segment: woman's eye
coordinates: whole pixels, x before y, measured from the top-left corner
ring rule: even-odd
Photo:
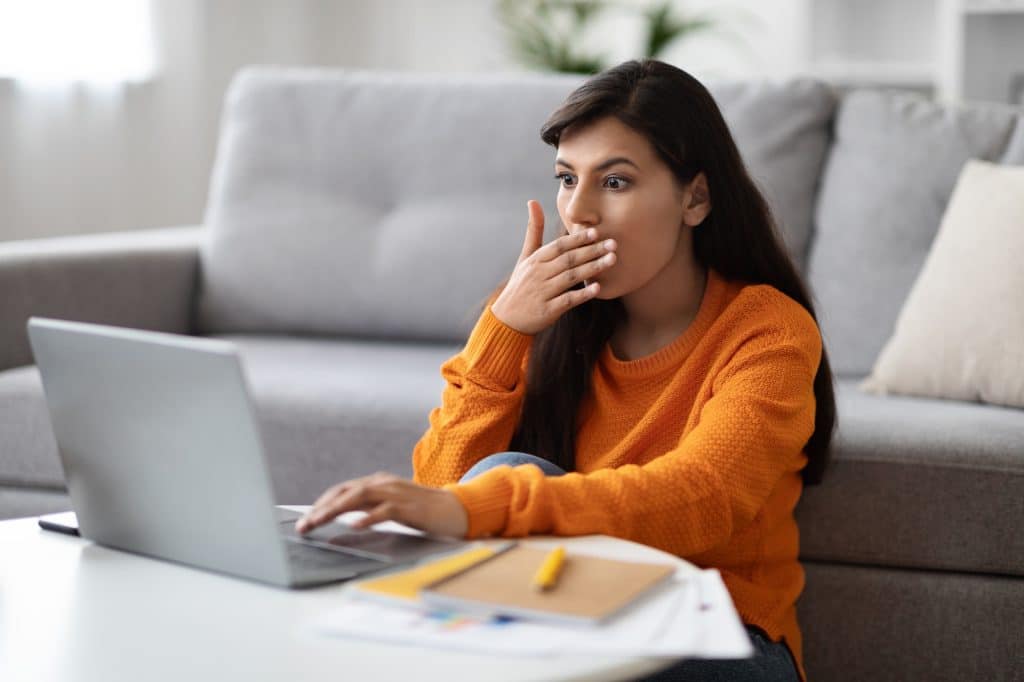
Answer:
[[[560,180],[560,184],[563,186],[566,186],[564,182],[564,178],[571,178],[570,174],[562,173],[560,174],[556,174],[553,178]]]
[[[630,182],[624,178],[622,178],[615,176],[610,176],[606,179],[608,183],[617,183],[614,185],[609,185],[611,189],[622,189]]]

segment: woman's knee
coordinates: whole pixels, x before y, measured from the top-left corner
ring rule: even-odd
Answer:
[[[485,457],[472,466],[461,478],[459,482],[465,482],[493,468],[504,465],[513,467],[525,464],[533,464],[542,470],[545,475],[552,476],[557,476],[565,474],[564,470],[549,461],[534,455],[522,452],[509,451],[491,454]]]

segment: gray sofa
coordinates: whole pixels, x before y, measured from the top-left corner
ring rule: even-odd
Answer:
[[[549,238],[555,234],[553,151],[537,139],[542,120],[581,79],[547,75],[447,76],[253,67],[239,73],[228,92],[203,226],[0,244],[0,519],[70,508],[25,327],[28,316],[37,315],[231,339],[241,348],[280,503],[308,503],[332,482],[382,469],[411,476],[410,453],[443,389],[438,367],[463,343],[485,296],[515,264],[525,224],[527,198],[544,204]],[[807,488],[797,509],[807,584],[799,605],[809,676],[824,680],[1024,680],[1024,411],[948,401],[866,395],[857,388],[886,339],[926,254],[961,166],[969,158],[1024,164],[1024,111],[988,106],[947,107],[896,93],[855,91],[839,94],[819,82],[721,83],[711,85],[749,166],[775,210],[787,246],[813,288],[837,380],[839,422],[831,468],[820,486]]]

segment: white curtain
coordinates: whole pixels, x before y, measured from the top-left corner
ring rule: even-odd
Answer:
[[[363,53],[354,47],[367,29],[363,19],[371,0],[0,0],[0,241],[192,224],[201,221],[216,143],[220,110],[226,87],[238,69],[250,63],[340,65],[358,63]]]
[[[151,0],[0,0],[0,240],[127,228],[123,208],[134,201],[118,198],[133,190],[117,180],[129,173],[131,162],[125,143],[125,110],[133,93],[151,87],[160,73]]]

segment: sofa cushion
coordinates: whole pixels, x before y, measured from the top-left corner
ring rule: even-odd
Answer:
[[[533,197],[544,205],[549,240],[561,229],[555,205],[558,182],[552,177],[555,152],[539,139],[540,124],[584,78],[577,76],[526,73],[442,75],[270,68],[243,69],[227,93],[205,220],[209,230],[202,248],[198,327],[201,333],[273,332],[456,341],[464,339],[475,321],[479,303],[511,270],[520,251],[527,218],[526,201]],[[835,97],[824,85],[803,81],[788,84],[726,83],[712,87],[750,168],[779,218],[786,243],[801,262],[809,236],[814,190],[824,156]]]
[[[866,375],[890,335],[899,311],[925,259],[958,176],[965,162],[971,158],[995,161],[1003,156],[1021,110],[999,105],[952,106],[939,104],[910,94],[854,90],[842,100],[836,119],[835,138],[826,163],[815,218],[815,233],[808,260],[808,275],[818,303],[819,319],[834,371],[842,375]]]
[[[38,369],[34,365],[14,368],[0,372],[0,444],[0,485],[27,486],[60,489],[64,488],[64,479]]]
[[[833,459],[821,485],[806,488],[796,510],[801,533],[801,557],[805,559],[894,566],[1024,575],[1024,536],[1019,532],[1018,521],[1024,517],[1024,410],[928,398],[868,395],[857,388],[857,378],[837,381],[837,409],[839,417]]]
[[[51,513],[67,511],[73,509],[67,491],[30,487],[13,487],[0,485],[0,520],[23,518]]]
[[[1024,165],[1024,113],[1017,119],[1013,133],[1002,158],[1001,163],[1009,165]]]
[[[412,448],[427,429],[430,410],[439,405],[444,384],[440,371],[441,364],[460,349],[450,345],[383,343],[268,336],[218,335],[238,345],[257,412],[278,504],[310,504],[329,486],[346,479],[385,470],[407,477],[412,477]]]
[[[800,270],[804,270],[812,234],[813,215],[820,178],[831,137],[831,125],[838,100],[835,92],[822,83],[810,80],[796,80],[786,83],[758,82],[730,83],[709,83],[708,87],[716,99],[751,176],[769,204],[788,252]]]
[[[869,377],[860,387],[870,393],[913,395],[984,402],[1024,409],[1024,267],[1024,168],[970,160],[964,167],[928,256],[897,319],[893,336],[887,341]]]

